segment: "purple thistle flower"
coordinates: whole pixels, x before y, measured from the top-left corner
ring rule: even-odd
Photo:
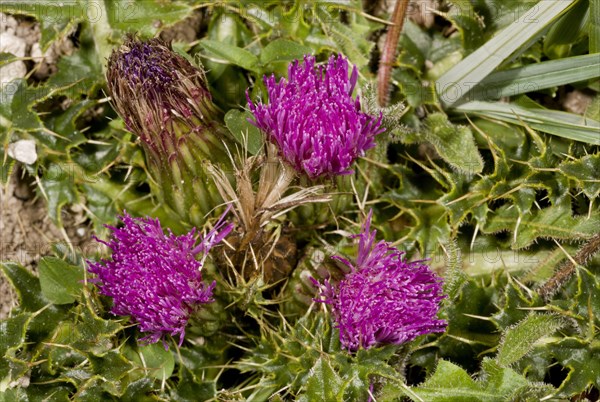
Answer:
[[[124,225],[121,229],[106,225],[112,232],[112,238],[107,242],[95,239],[112,249],[112,259],[89,263],[89,272],[98,275],[92,281],[97,283],[101,294],[113,298],[112,315],[129,315],[140,325],[140,331],[150,333],[140,340],[149,343],[154,343],[162,338],[166,349],[166,335],[179,335],[179,346],[183,342],[186,325],[190,317],[200,305],[214,301],[211,294],[217,282],[207,285],[202,280],[201,269],[205,258],[212,247],[221,241],[232,229],[232,224],[227,224],[224,220],[227,210],[221,217],[213,229],[197,242],[195,229],[184,235],[176,236],[170,230],[165,234],[158,219],[144,218],[133,218],[126,213],[120,218]],[[202,255],[199,261],[197,255]]]
[[[255,119],[252,123],[267,134],[267,139],[278,147],[281,156],[300,173],[304,173],[313,179],[323,176],[343,175],[352,173],[351,164],[367,150],[375,146],[374,137],[385,130],[381,127],[382,113],[378,118],[362,112],[359,98],[353,99],[352,93],[357,82],[358,72],[354,65],[350,78],[348,73],[349,63],[341,54],[330,58],[326,66],[315,67],[315,57],[306,55],[302,64],[297,60],[288,67],[288,79],[283,78],[277,83],[274,75],[263,77],[269,96],[269,104],[252,103],[247,92],[248,105]]]
[[[361,347],[366,349],[379,344],[401,344],[412,340],[420,335],[435,332],[444,332],[447,322],[436,319],[440,301],[445,297],[442,293],[441,279],[421,261],[406,262],[403,258],[404,253],[384,241],[375,242],[376,230],[370,231],[372,210],[368,216],[360,234],[352,237],[359,237],[358,256],[355,265],[341,257],[333,257],[348,266],[350,270],[338,284],[334,285],[327,279],[321,287],[322,302],[331,305],[333,317],[340,331],[340,340],[344,348],[354,351]]]

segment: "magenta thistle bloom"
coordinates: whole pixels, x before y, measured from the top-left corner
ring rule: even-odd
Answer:
[[[342,257],[333,257],[349,267],[351,271],[337,284],[333,284],[327,279],[321,287],[322,302],[331,305],[333,317],[340,331],[340,340],[344,348],[354,351],[361,347],[366,349],[378,344],[402,344],[424,334],[444,331],[447,324],[444,320],[436,319],[440,301],[445,297],[442,293],[441,279],[426,265],[420,261],[406,262],[403,258],[403,253],[384,241],[380,241],[375,244],[376,229],[370,232],[371,210],[360,234],[352,237],[359,237],[358,255],[355,265]]]
[[[95,239],[112,249],[112,259],[98,262],[90,262],[89,271],[98,276],[93,281],[97,283],[101,294],[114,298],[111,312],[116,315],[128,315],[139,324],[140,330],[149,334],[141,340],[152,344],[162,338],[166,348],[166,335],[179,335],[179,346],[183,342],[186,325],[190,317],[201,304],[213,302],[212,293],[216,283],[208,285],[202,281],[201,269],[205,258],[211,248],[222,240],[232,230],[232,225],[224,222],[225,213],[212,230],[202,237],[198,243],[195,229],[185,235],[176,236],[170,230],[165,234],[158,219],[144,218],[133,218],[125,213],[120,219],[125,225],[121,228],[106,226],[113,231],[111,239],[107,242]]]
[[[264,78],[269,98],[269,104],[253,104],[247,93],[248,105],[255,119],[252,123],[267,134],[267,139],[278,147],[281,157],[294,167],[297,171],[313,179],[323,176],[330,176],[348,174],[352,172],[350,167],[356,158],[375,145],[374,137],[385,130],[381,127],[382,115],[375,117],[362,112],[359,98],[353,99],[352,94],[358,78],[358,71],[354,66],[350,78],[348,72],[349,67],[347,59],[340,55],[331,57],[327,65],[316,67],[314,56],[304,56],[304,63],[294,62],[288,67],[288,79],[283,78],[277,83],[274,75]]]

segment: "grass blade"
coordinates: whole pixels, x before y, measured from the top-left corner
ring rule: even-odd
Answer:
[[[600,70],[600,54],[585,55],[544,62],[492,73],[481,82],[467,97],[472,100],[498,99],[502,97],[516,95],[591,79],[598,78]]]
[[[590,13],[589,36],[589,53],[600,53],[600,2],[596,1],[590,1]]]
[[[570,113],[558,111],[542,109],[531,109],[508,103],[474,101],[462,104],[452,111],[465,113],[499,120],[522,126],[526,125],[534,129],[569,139],[588,143],[596,145],[600,145],[600,122],[581,116]]]
[[[555,1],[551,0],[542,0],[529,10],[521,17],[499,33],[485,44],[460,62],[443,75],[435,84],[443,106],[450,107],[456,103],[472,88],[479,83],[503,62],[516,52],[524,49],[534,41],[548,25],[555,21],[574,4],[576,0]]]

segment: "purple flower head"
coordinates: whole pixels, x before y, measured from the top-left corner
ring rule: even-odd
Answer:
[[[112,259],[89,263],[89,272],[98,275],[93,281],[97,283],[101,294],[114,298],[111,312],[116,315],[128,315],[139,324],[140,330],[149,334],[141,340],[152,344],[162,338],[166,348],[166,335],[179,335],[179,346],[183,342],[186,324],[191,315],[202,304],[213,302],[212,293],[216,283],[208,285],[202,281],[201,268],[208,252],[231,231],[232,225],[224,221],[226,211],[212,230],[202,237],[198,244],[195,229],[184,235],[176,236],[170,230],[165,234],[158,219],[144,218],[133,218],[126,213],[120,218],[124,225],[122,228],[107,226],[112,232],[111,239],[107,242],[95,239],[112,249]]]
[[[264,78],[269,98],[269,104],[253,103],[247,93],[248,106],[256,119],[252,123],[267,134],[267,139],[278,147],[281,157],[295,168],[297,172],[304,173],[311,179],[326,176],[342,175],[352,173],[350,167],[356,158],[375,145],[374,137],[385,130],[381,127],[382,115],[375,117],[362,112],[359,98],[353,99],[352,94],[358,78],[357,68],[353,67],[350,78],[348,73],[349,67],[348,61],[341,55],[330,57],[326,66],[315,67],[315,57],[306,55],[302,64],[297,60],[288,67],[288,79],[283,78],[277,83],[274,75]]]
[[[340,331],[340,340],[344,348],[354,351],[361,347],[366,349],[378,344],[402,344],[424,334],[444,331],[447,324],[444,320],[436,319],[440,301],[445,297],[442,293],[441,279],[421,261],[408,262],[403,259],[403,253],[384,241],[375,242],[376,230],[370,232],[371,210],[360,234],[352,237],[359,237],[358,254],[355,265],[342,257],[333,257],[349,267],[351,271],[337,284],[333,284],[327,279],[321,289],[322,302],[331,305],[333,317]]]

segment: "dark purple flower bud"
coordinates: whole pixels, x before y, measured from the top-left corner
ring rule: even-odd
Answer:
[[[92,281],[96,283],[103,295],[113,298],[113,306],[111,310],[112,314],[129,316],[139,324],[140,331],[149,333],[141,340],[152,344],[162,339],[166,347],[165,339],[168,335],[179,336],[179,346],[183,342],[186,324],[193,313],[203,304],[212,302],[212,292],[216,283],[208,285],[202,281],[201,269],[205,258],[212,247],[221,241],[232,229],[232,224],[228,224],[223,220],[228,210],[221,217],[213,229],[199,239],[194,229],[185,235],[176,236],[170,230],[165,234],[158,219],[144,218],[133,218],[126,213],[120,218],[124,225],[120,228],[106,226],[113,231],[109,242],[99,241],[112,249],[112,259],[89,263],[89,272],[98,275]]]
[[[321,287],[322,302],[331,305],[333,317],[340,332],[340,339],[343,347],[350,351],[382,344],[401,344],[412,340],[420,335],[435,332],[444,332],[447,322],[436,319],[440,301],[445,297],[442,293],[441,279],[421,261],[407,262],[403,257],[404,253],[384,241],[375,242],[376,230],[370,232],[371,210],[359,235],[353,236],[359,238],[358,254],[355,265],[342,257],[333,257],[349,267],[350,271],[338,284],[332,284],[328,279]]]
[[[128,36],[121,47],[113,51],[108,61],[107,76],[108,89],[116,112],[123,118],[128,129],[139,137],[145,153],[148,169],[157,186],[156,193],[184,222],[201,226],[204,216],[223,201],[206,173],[206,161],[224,162],[229,160],[223,142],[230,136],[221,121],[221,113],[213,103],[203,70],[193,65],[186,59],[173,51],[170,45],[157,38],[142,42],[133,36]]]
[[[314,56],[305,56],[303,64],[297,60],[289,66],[287,80],[283,78],[277,83],[274,76],[264,77],[269,97],[269,104],[253,103],[247,93],[248,105],[256,120],[252,123],[265,132],[269,141],[277,145],[282,158],[295,168],[297,172],[306,174],[311,180],[323,176],[328,177],[352,173],[351,164],[367,150],[375,146],[374,137],[385,130],[381,127],[382,115],[375,117],[362,112],[359,98],[353,99],[352,94],[359,74],[354,66],[350,77],[348,61],[341,55],[330,57],[328,65],[316,67]]]
[[[124,119],[127,127],[155,151],[167,156],[177,152],[178,142],[182,139],[197,141],[196,148],[207,157],[214,155],[214,146],[220,150],[223,146],[220,139],[209,132],[214,127],[213,120],[220,118],[220,113],[213,103],[207,85],[204,71],[193,65],[187,60],[172,50],[170,45],[157,38],[144,41],[137,40],[134,36],[128,36],[122,46],[113,52],[108,61],[107,76],[108,88],[116,110]]]

